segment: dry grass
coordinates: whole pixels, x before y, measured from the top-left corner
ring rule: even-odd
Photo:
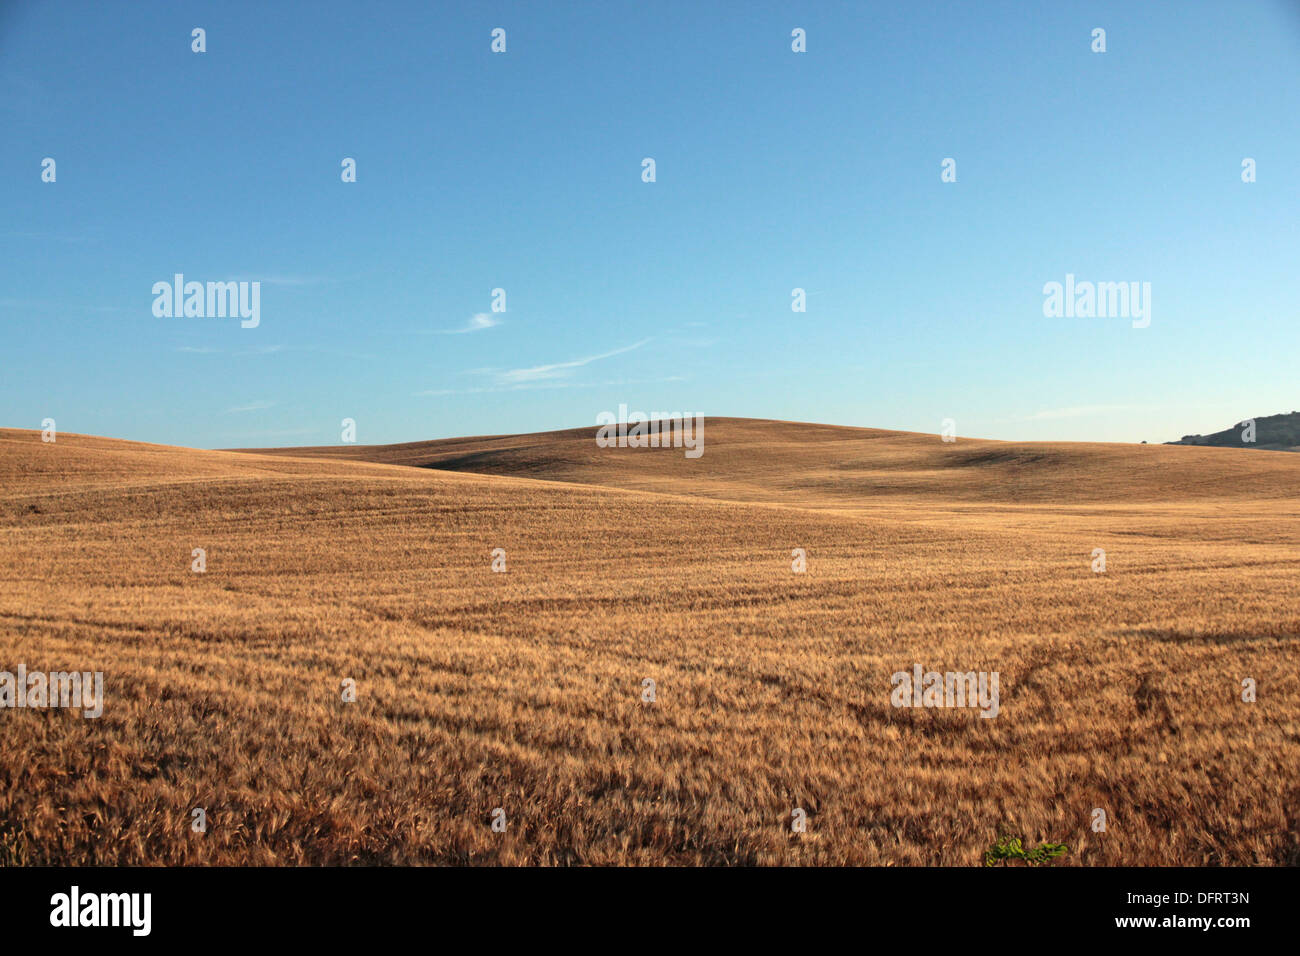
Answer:
[[[252,450],[260,454],[375,462],[486,474],[546,479],[674,494],[809,507],[859,510],[873,507],[881,498],[912,501],[920,512],[955,504],[1039,503],[1055,509],[1082,503],[1107,505],[1291,499],[1295,505],[1300,488],[1300,464],[1295,455],[1247,449],[1092,443],[1006,442],[963,438],[952,444],[940,442],[936,435],[766,420],[710,418],[705,421],[703,457],[688,461],[681,449],[600,449],[595,442],[595,427],[548,433],[450,439],[384,446],[337,445],[324,447]]]
[[[1300,456],[1271,452],[1152,446],[1002,444],[775,423],[708,420],[704,458],[688,463],[678,450],[595,449],[591,431],[342,452],[401,465],[195,451],[68,435],[47,446],[35,432],[0,430],[0,668],[104,670],[109,700],[98,721],[64,711],[0,710],[0,863],[729,863],[974,864],[1001,833],[1070,844],[1064,865],[1297,863],[1300,859],[1300,682],[1293,667],[1300,647]],[[930,669],[999,671],[1002,714],[891,708],[889,676],[918,662]],[[209,833],[190,833],[189,810],[207,808]],[[791,808],[808,810],[808,833],[790,834]],[[207,547],[208,572],[190,572],[191,548]],[[1241,678],[1258,681],[1259,702],[1240,702]],[[506,548],[509,572],[491,573],[489,552]],[[790,572],[794,547],[808,550],[808,574]],[[342,678],[358,680],[358,702],[339,701]],[[1092,808],[1108,810],[1108,832],[1090,832]],[[1107,574],[1089,570],[1094,547],[1108,551]],[[639,701],[644,677],[657,682],[657,703]],[[493,807],[509,816],[504,835],[488,827]],[[470,467],[494,477],[404,466]]]

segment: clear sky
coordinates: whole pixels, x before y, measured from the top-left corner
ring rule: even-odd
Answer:
[[[346,416],[363,444],[592,425],[602,410],[630,409],[776,418],[936,432],[950,416],[960,436],[1161,442],[1300,406],[1300,10],[1292,0],[1213,2],[525,2],[32,2],[0,0],[0,425],[33,428],[52,416],[61,430],[202,447],[336,443]],[[180,272],[190,281],[260,280],[260,325],[245,329],[236,318],[156,318],[152,286]],[[1150,282],[1151,326],[1136,330],[1127,318],[1044,317],[1044,285],[1070,273],[1081,280]],[[192,28],[206,29],[206,53],[192,53]],[[357,182],[341,182],[343,158],[356,159]],[[807,290],[807,312],[791,311],[793,288]],[[791,51],[793,28],[805,29],[807,53]],[[490,50],[495,27],[506,30],[506,53]],[[956,160],[956,183],[940,182],[946,157]],[[656,182],[642,182],[642,158],[655,159]],[[1245,157],[1256,160],[1256,183],[1241,182]],[[56,182],[42,182],[43,158],[56,160]],[[506,312],[492,313],[494,288],[506,290]],[[1096,27],[1106,29],[1106,53],[1091,51]]]

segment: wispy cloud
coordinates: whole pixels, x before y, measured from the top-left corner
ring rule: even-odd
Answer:
[[[494,327],[500,324],[500,320],[487,313],[477,313],[471,317],[467,325],[462,328],[454,329],[434,330],[434,334],[464,334]]]
[[[338,349],[312,345],[299,346],[276,344],[246,348],[228,349],[206,346],[178,346],[173,351],[190,354],[215,355],[229,355],[235,357],[265,356],[289,353],[312,353],[339,356],[351,359],[377,359],[376,355],[343,349]]]
[[[223,438],[275,438],[308,435],[321,436],[321,430],[313,428],[300,428],[298,429],[261,430],[234,432],[225,432]]]
[[[1141,406],[1120,404],[1116,405],[1089,405],[1043,410],[1028,416],[1020,420],[1029,421],[1054,420],[1089,416],[1136,410]]]
[[[103,237],[102,230],[91,228],[71,233],[58,233],[31,231],[7,231],[1,234],[7,238],[72,243],[101,242]]]
[[[487,386],[458,389],[436,389],[424,390],[413,393],[416,397],[429,397],[556,389],[619,387],[684,381],[684,376],[671,376],[654,379],[624,379],[585,383],[579,383],[560,381],[548,381],[510,385]]]
[[[336,278],[324,276],[280,275],[237,275],[230,281],[257,281],[263,285],[293,287],[313,286],[338,281]]]
[[[262,355],[272,355],[292,351],[323,351],[319,347],[309,346],[301,346],[297,347],[280,344],[269,344],[250,348],[234,349],[226,349],[207,346],[180,346],[175,351],[194,354],[229,354],[236,357],[242,357]]]
[[[648,338],[628,346],[602,353],[568,361],[517,369],[494,372],[500,384],[507,385],[567,377],[576,369],[597,361],[633,351],[642,347],[652,340]]]
[[[98,313],[127,314],[134,312],[148,311],[148,303],[144,304],[143,308],[131,308],[120,306],[73,304],[51,300],[38,300],[5,298],[0,300],[0,308],[9,309],[20,309],[38,311],[56,311],[66,313],[80,311]]]
[[[232,407],[226,410],[226,413],[242,413],[265,410],[272,407],[277,403],[269,401],[255,401],[245,405]]]
[[[1232,403],[1152,403],[1130,404],[1105,404],[1073,406],[1051,409],[1041,410],[1030,415],[1006,419],[991,419],[992,423],[1005,424],[1041,421],[1052,421],[1064,419],[1111,415],[1141,412],[1148,413],[1170,411],[1185,413],[1191,410],[1231,410],[1237,407]]]

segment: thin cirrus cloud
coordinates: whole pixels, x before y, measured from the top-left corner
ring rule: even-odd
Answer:
[[[255,401],[245,405],[237,406],[227,409],[227,413],[244,413],[265,410],[273,407],[276,403],[269,401]]]
[[[1021,421],[1046,421],[1106,414],[1136,410],[1142,406],[1120,404],[1098,405],[1079,406],[1041,410],[1033,414],[1023,417]]]
[[[652,340],[648,338],[631,345],[603,353],[569,361],[496,372],[497,381],[501,384],[506,385],[525,383],[567,377],[573,370],[597,361],[633,351],[645,345]]]
[[[488,369],[473,369],[473,374],[492,375],[494,384],[467,389],[439,389],[416,392],[416,396],[438,396],[456,394],[476,394],[490,392],[578,387],[593,387],[565,381],[575,370],[595,362],[639,349],[650,342],[652,338],[647,338],[631,345],[594,355],[568,361],[510,370]]]
[[[477,313],[471,317],[467,325],[463,328],[439,330],[435,330],[435,334],[464,334],[491,328],[500,324],[499,320],[486,313]]]
[[[313,345],[297,346],[277,344],[240,349],[227,349],[208,346],[175,346],[175,352],[198,355],[228,355],[236,357],[265,356],[292,353],[312,353],[339,356],[351,359],[376,359],[377,355],[344,349],[337,349]]]
[[[1062,419],[1105,416],[1109,415],[1172,409],[1185,410],[1189,409],[1208,410],[1219,410],[1230,409],[1235,406],[1221,403],[1213,404],[1202,403],[1194,404],[1181,403],[1177,404],[1107,404],[1076,406],[1042,410],[1030,415],[1008,420],[1015,422],[1053,421]]]
[[[413,394],[417,396],[443,396],[481,394],[527,390],[599,388],[604,387],[624,387],[636,385],[659,384],[686,381],[683,376],[676,375],[649,379],[621,379],[582,383],[563,381],[546,381],[529,384],[518,384],[511,386],[496,386],[459,389],[446,389],[424,390]]]
[[[262,285],[288,287],[307,287],[336,282],[338,279],[326,276],[308,275],[236,275],[231,281],[256,281]]]

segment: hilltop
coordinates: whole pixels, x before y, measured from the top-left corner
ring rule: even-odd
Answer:
[[[1290,451],[1295,452],[1300,451],[1300,412],[1293,411],[1254,419],[1256,429],[1254,443],[1242,441],[1246,428],[1240,423],[1210,435],[1187,435],[1178,441],[1166,443],[1172,445],[1183,445]]]
[[[539,433],[455,438],[386,445],[347,445],[245,450],[252,454],[397,464],[435,470],[511,476],[680,494],[734,501],[757,501],[827,508],[858,508],[896,499],[934,503],[1132,503],[1221,498],[1267,499],[1294,495],[1300,486],[1300,461],[1292,456],[1237,450],[1112,443],[1012,442],[959,437],[951,444],[933,434],[743,418],[706,418],[702,457],[688,460],[679,448],[599,448],[595,426]]]

